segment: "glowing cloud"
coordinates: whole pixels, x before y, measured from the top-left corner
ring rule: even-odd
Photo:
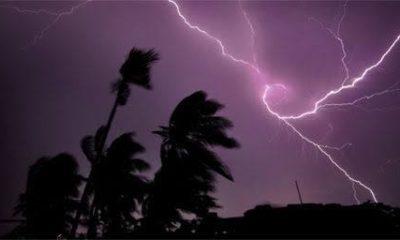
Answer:
[[[340,150],[349,144],[346,144],[339,148],[322,145],[307,137],[292,124],[289,120],[301,119],[313,114],[316,114],[319,109],[323,107],[352,105],[363,100],[368,99],[391,92],[397,91],[397,89],[386,90],[381,92],[359,98],[352,102],[339,104],[328,104],[320,105],[330,97],[338,94],[347,89],[354,88],[358,82],[362,81],[367,75],[381,64],[394,48],[400,39],[400,34],[395,39],[377,61],[372,65],[365,68],[361,75],[352,79],[347,85],[346,82],[349,78],[349,70],[345,61],[347,55],[344,43],[340,33],[340,29],[345,16],[347,2],[345,2],[343,6],[343,13],[338,24],[336,33],[328,29],[328,30],[340,44],[342,52],[341,62],[345,73],[345,77],[340,87],[329,91],[324,96],[314,103],[313,109],[296,115],[281,115],[277,112],[273,110],[267,100],[268,94],[272,86],[266,85],[262,99],[267,111],[272,115],[283,122],[298,136],[305,142],[316,148],[319,152],[327,158],[331,164],[337,168],[352,184],[354,201],[360,202],[357,196],[355,185],[359,186],[366,190],[374,201],[378,202],[376,195],[370,186],[368,186],[353,176],[345,169],[337,163],[329,152],[327,152],[328,149],[335,150]],[[182,12],[177,2],[173,0],[168,0],[169,3],[173,5],[178,15],[187,27],[200,33],[218,44],[221,50],[222,55],[232,61],[248,66],[258,74],[262,74],[258,66],[254,50],[255,34],[255,29],[253,26],[247,13],[241,5],[240,6],[243,15],[249,26],[252,35],[253,53],[253,63],[233,56],[226,51],[226,48],[221,40],[207,32],[207,31],[200,27],[191,23],[188,19]]]

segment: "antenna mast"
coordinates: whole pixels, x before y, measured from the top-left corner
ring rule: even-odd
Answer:
[[[295,180],[295,183],[298,194],[299,200],[301,205],[302,203],[303,205],[303,202],[301,194],[297,180]]]

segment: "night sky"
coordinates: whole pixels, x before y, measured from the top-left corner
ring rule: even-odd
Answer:
[[[349,65],[350,79],[360,75],[364,69],[376,62],[400,33],[400,2],[349,2],[345,9],[342,2],[275,2],[259,1],[243,2],[242,6],[253,24],[256,35],[254,48],[252,44],[251,31],[237,1],[208,1],[178,2],[187,19],[221,40],[229,54],[252,63],[253,48],[263,76],[258,75],[248,66],[234,62],[223,56],[217,43],[199,32],[189,28],[178,15],[174,5],[165,1],[138,2],[132,1],[94,1],[84,4],[71,14],[65,14],[55,21],[56,16],[41,11],[37,13],[22,10],[44,10],[63,13],[80,2],[3,2],[0,11],[0,105],[1,117],[0,218],[10,218],[19,193],[24,191],[28,166],[40,157],[66,151],[77,157],[83,173],[87,174],[89,166],[79,148],[80,139],[85,135],[93,132],[105,121],[113,100],[109,84],[118,77],[118,69],[132,47],[155,48],[162,58],[153,68],[152,80],[154,88],[151,92],[134,87],[128,105],[119,110],[112,131],[112,138],[126,131],[136,131],[138,140],[148,149],[143,156],[154,167],[148,176],[158,169],[160,138],[150,132],[160,125],[165,125],[174,107],[182,98],[201,88],[227,106],[221,114],[233,120],[235,126],[230,134],[241,142],[241,148],[236,150],[217,150],[232,172],[235,179],[234,184],[220,177],[216,195],[222,208],[218,211],[223,216],[239,215],[258,204],[267,203],[284,205],[298,201],[294,180],[299,182],[304,201],[311,202],[354,204],[352,184],[315,147],[304,141],[280,120],[268,113],[262,99],[266,84],[285,87],[274,87],[268,98],[272,108],[281,114],[297,114],[312,109],[312,104],[329,91],[340,86],[345,76],[341,61],[342,53],[341,45],[328,29],[335,32],[343,16],[340,32],[347,55],[345,62]],[[290,122],[306,136],[319,143],[336,147],[345,146],[339,150],[329,150],[336,161],[355,177],[373,189],[379,201],[396,206],[400,206],[400,82],[400,43],[392,49],[380,66],[370,72],[356,87],[329,99],[328,103],[349,102],[390,88],[390,93],[380,95],[352,106],[324,108],[310,117]],[[354,186],[361,201],[371,199],[369,193],[359,186]],[[37,34],[46,29],[42,36]]]

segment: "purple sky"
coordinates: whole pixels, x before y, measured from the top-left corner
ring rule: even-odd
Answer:
[[[340,85],[344,76],[341,64],[341,51],[339,43],[311,17],[317,19],[325,26],[335,29],[341,17],[343,2],[280,2],[254,1],[242,3],[256,29],[256,55],[266,78],[257,77],[250,69],[222,57],[216,43],[198,32],[189,29],[178,16],[174,7],[163,1],[142,2],[126,1],[111,2],[102,1],[88,3],[72,14],[63,17],[46,32],[36,44],[30,45],[35,35],[54,20],[54,16],[43,14],[21,13],[11,8],[0,8],[0,70],[1,152],[0,184],[1,190],[0,218],[9,218],[18,195],[24,190],[28,166],[41,155],[51,155],[64,151],[74,154],[80,160],[82,172],[87,173],[88,165],[79,149],[79,142],[82,136],[92,132],[104,122],[113,99],[109,89],[111,81],[118,77],[118,69],[131,47],[156,48],[162,59],[153,69],[153,92],[134,88],[129,104],[118,112],[111,136],[134,130],[138,140],[148,149],[143,157],[152,164],[154,172],[158,167],[160,138],[150,133],[159,126],[165,124],[175,105],[184,97],[201,88],[227,106],[222,114],[232,119],[235,125],[232,133],[241,143],[241,149],[230,151],[218,151],[231,169],[235,179],[234,183],[219,178],[217,197],[223,208],[218,211],[225,216],[238,215],[257,204],[266,203],[284,204],[298,202],[294,179],[299,181],[304,200],[308,202],[336,202],[346,204],[354,204],[352,186],[341,173],[310,145],[304,142],[281,122],[267,113],[261,99],[266,83],[283,83],[288,91],[275,93],[271,100],[275,109],[281,113],[300,113],[310,108],[312,103],[328,91]],[[400,172],[400,125],[400,91],[363,102],[354,107],[324,109],[312,117],[293,122],[304,134],[323,144],[338,146],[351,142],[351,146],[339,152],[331,151],[336,160],[356,177],[374,189],[379,201],[400,206],[399,176]],[[400,2],[349,2],[341,31],[348,55],[347,59],[351,77],[357,76],[367,67],[376,61],[400,32]],[[179,2],[183,12],[188,19],[223,41],[230,54],[251,62],[251,33],[236,1],[200,2]],[[396,46],[384,62],[354,89],[332,98],[332,102],[345,102],[386,89],[400,80],[400,46]],[[18,6],[25,9],[67,10],[78,2],[1,2],[2,6]],[[366,191],[357,188],[360,199],[366,200],[370,197]]]

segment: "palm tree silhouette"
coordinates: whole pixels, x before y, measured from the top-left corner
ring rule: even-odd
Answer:
[[[94,221],[103,223],[103,231],[105,237],[121,237],[133,230],[136,220],[132,214],[138,211],[138,207],[143,200],[148,190],[148,182],[146,178],[137,174],[150,168],[149,164],[143,160],[135,157],[135,155],[144,151],[144,147],[138,143],[133,139],[134,133],[125,133],[113,141],[100,162],[96,166],[93,170],[94,174],[93,181],[94,185],[93,189],[96,199],[93,203],[95,210],[98,214],[98,219],[91,219]],[[82,141],[82,148],[89,159],[93,158],[95,141],[95,137],[87,136]]]
[[[156,175],[152,184],[152,188],[144,209],[145,217],[145,229],[153,233],[169,231],[176,227],[182,220],[182,213],[190,213],[200,217],[204,216],[208,213],[209,209],[218,207],[215,200],[209,193],[215,191],[215,175],[219,174],[233,182],[233,177],[228,169],[210,148],[220,146],[226,148],[235,148],[239,146],[236,140],[227,136],[226,130],[232,127],[232,123],[226,118],[214,115],[224,106],[214,100],[208,100],[205,92],[199,91],[187,97],[180,102],[171,115],[168,127],[161,126],[159,130],[154,132],[162,137],[161,160],[162,165]]]
[[[68,236],[70,232],[73,219],[72,213],[78,208],[78,201],[74,199],[78,196],[78,188],[81,182],[82,178],[78,173],[78,165],[74,157],[66,153],[62,153],[52,158],[46,157],[40,158],[31,166],[29,170],[26,191],[20,196],[18,204],[15,209],[15,214],[20,214],[27,219],[22,225],[17,227],[13,234],[20,237],[49,238],[56,238],[60,233],[64,236]]]
[[[100,128],[97,135],[98,139],[96,147],[96,151],[95,158],[92,159],[92,168],[100,162],[106,140],[115,116],[118,107],[126,104],[130,94],[130,89],[129,85],[132,84],[142,87],[146,89],[151,89],[150,78],[150,71],[151,65],[159,59],[158,54],[153,49],[146,51],[134,48],[130,52],[127,59],[123,64],[120,69],[121,78],[116,81],[113,85],[113,91],[117,94],[112,108],[105,126]],[[89,200],[89,196],[92,191],[93,185],[93,171],[91,171],[88,178],[88,181],[81,197],[81,203],[83,207]],[[75,236],[82,212],[78,210],[75,217],[75,222],[73,226],[72,232]],[[92,206],[91,211],[92,215],[94,214],[94,210]],[[89,233],[90,231],[90,224],[89,226]]]

